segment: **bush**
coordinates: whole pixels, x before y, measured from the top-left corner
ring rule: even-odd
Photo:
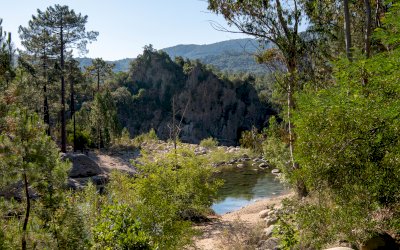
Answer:
[[[75,147],[76,145],[76,150],[80,150],[82,151],[89,148],[94,148],[95,146],[92,140],[91,139],[91,134],[86,131],[78,131],[80,130],[76,131],[76,142]],[[73,143],[74,139],[73,136],[73,132],[70,132],[68,135],[68,141],[72,143]]]
[[[160,138],[158,138],[156,133],[154,129],[153,128],[147,133],[146,133],[136,136],[133,140],[133,144],[138,147],[139,147],[144,143],[154,141],[156,141]]]
[[[133,209],[125,205],[109,205],[102,209],[98,223],[93,230],[93,236],[95,243],[95,249],[105,249],[109,250],[116,249],[152,249],[150,241],[150,238],[142,228],[140,222],[135,219]]]
[[[169,153],[165,155],[156,156],[152,155],[152,159],[144,154],[141,160],[144,163],[138,169],[140,174],[134,179],[120,173],[114,173],[111,179],[110,185],[108,189],[113,200],[113,204],[126,204],[135,209],[131,211],[135,221],[140,221],[142,230],[150,237],[152,243],[152,247],[158,247],[161,249],[180,249],[184,246],[190,243],[195,232],[192,227],[191,219],[195,219],[207,212],[212,203],[213,199],[220,184],[213,176],[214,169],[207,164],[206,160],[195,156],[193,151],[185,149],[179,149],[177,154]]]
[[[248,131],[244,131],[241,133],[241,137],[239,141],[240,145],[245,148],[248,148],[257,153],[262,153],[262,144],[265,139],[265,135],[264,133],[260,133],[258,132],[257,128],[253,127],[252,129]]]
[[[298,220],[302,230],[301,240],[309,243],[317,248],[333,241],[345,241],[355,244],[365,241],[374,233],[389,232],[399,235],[400,229],[397,218],[400,205],[400,139],[399,132],[400,122],[399,115],[400,83],[399,78],[400,70],[400,47],[391,51],[378,53],[367,60],[350,62],[346,59],[336,62],[335,85],[325,89],[311,90],[296,97],[297,105],[293,118],[297,138],[295,145],[295,158],[300,167],[294,171],[294,177],[303,179],[311,196],[299,211]],[[368,72],[368,84],[362,84],[365,77],[364,72]],[[394,8],[397,18],[400,12],[400,5]]]
[[[205,148],[212,149],[216,148],[218,145],[218,141],[215,139],[211,137],[201,140],[200,145],[201,146]]]

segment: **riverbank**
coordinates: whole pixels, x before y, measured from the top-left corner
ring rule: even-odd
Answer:
[[[220,249],[230,249],[230,244],[236,244],[236,246],[240,248],[238,244],[245,244],[240,241],[247,241],[247,243],[253,244],[249,241],[254,240],[254,246],[258,244],[256,241],[261,239],[266,232],[267,223],[261,214],[268,209],[279,209],[283,199],[293,196],[293,193],[289,193],[271,198],[267,198],[259,200],[236,211],[219,216],[211,217],[211,221],[195,227],[202,232],[202,235],[195,238],[195,246],[193,249],[205,250]],[[242,237],[253,237],[253,239],[245,239]]]

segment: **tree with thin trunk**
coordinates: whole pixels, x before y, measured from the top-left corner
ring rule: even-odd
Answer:
[[[349,7],[349,2],[348,0],[344,0],[343,2],[344,20],[345,42],[346,48],[346,55],[349,61],[352,61],[352,54],[351,50],[352,46],[351,35],[351,23]]]
[[[46,31],[55,41],[53,48],[59,59],[59,65],[61,72],[60,76],[61,88],[61,109],[60,113],[61,123],[61,151],[66,153],[66,127],[65,104],[65,58],[65,54],[68,49],[72,50],[77,49],[81,52],[87,52],[86,47],[87,43],[97,39],[98,32],[93,31],[87,32],[85,28],[88,17],[77,14],[74,10],[70,10],[68,6],[55,5],[48,7],[45,11],[37,10],[37,15],[32,17],[30,24],[34,29]]]
[[[12,41],[10,32],[4,32],[3,34],[2,24],[2,20],[0,17],[0,86],[1,88],[4,82],[7,88],[8,86],[10,81],[16,76],[15,71],[13,65],[13,59],[15,51]]]
[[[76,110],[75,106],[76,96],[76,90],[75,85],[84,81],[82,73],[79,67],[79,62],[73,59],[69,59],[67,63],[67,77],[70,87],[70,100],[69,104],[70,112],[70,119],[72,120],[73,124],[73,151],[76,152],[76,146],[77,148],[76,141],[76,125],[75,114]]]
[[[372,15],[371,4],[370,0],[364,0],[364,5],[366,17],[365,18],[365,30],[364,34],[365,34],[364,50],[366,58],[368,58],[370,57],[371,47],[371,42],[372,22]]]
[[[112,64],[108,63],[101,58],[96,58],[92,60],[92,65],[86,67],[86,73],[96,78],[97,86],[97,92],[101,91],[100,90],[100,83],[103,82],[105,77],[112,74],[114,72],[112,71],[116,64]]]
[[[292,113],[295,106],[293,95],[296,88],[296,76],[298,69],[299,60],[302,54],[304,44],[299,34],[299,29],[302,19],[301,1],[297,0],[288,1],[282,4],[280,0],[265,0],[261,1],[253,0],[244,1],[238,0],[209,0],[209,9],[218,14],[222,14],[227,21],[229,25],[235,27],[239,31],[229,30],[218,24],[214,24],[215,28],[222,31],[247,34],[254,37],[263,42],[267,41],[274,44],[283,59],[283,65],[287,72],[287,80],[285,83],[285,89],[287,96],[287,113],[286,117],[289,140],[289,147],[292,169],[298,168],[293,155],[294,139],[292,119]],[[307,192],[303,189],[304,185],[299,184],[298,192],[303,197]]]
[[[50,110],[48,98],[49,93],[47,89],[50,83],[50,70],[54,69],[54,64],[56,59],[56,55],[54,52],[54,46],[56,41],[46,30],[34,25],[33,21],[29,21],[28,27],[24,27],[20,26],[19,31],[20,36],[22,45],[25,47],[25,51],[21,52],[24,57],[26,61],[28,61],[33,69],[35,69],[34,76],[40,83],[42,87],[43,101],[43,120],[47,127],[46,131],[49,136],[51,130],[50,123]]]
[[[1,175],[2,184],[12,184],[18,181],[23,184],[23,193],[25,197],[25,213],[22,226],[21,247],[24,250],[29,248],[27,240],[29,220],[34,204],[31,198],[33,191],[39,199],[55,201],[48,199],[55,190],[61,190],[66,181],[69,164],[60,160],[58,147],[50,137],[46,135],[45,130],[46,126],[40,121],[36,113],[32,114],[26,110],[16,110],[7,114],[7,118],[11,123],[0,133],[0,171],[5,174]]]

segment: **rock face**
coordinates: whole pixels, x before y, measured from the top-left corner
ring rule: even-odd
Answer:
[[[87,156],[83,154],[67,154],[66,153],[65,158],[69,159],[72,163],[72,167],[69,173],[69,177],[74,178],[81,178],[90,177],[98,175],[100,175],[102,172],[100,168],[96,162],[95,162]]]
[[[180,139],[185,142],[198,143],[203,139],[211,136],[215,138],[223,145],[233,145],[237,144],[241,132],[250,129],[254,126],[260,128],[266,125],[267,118],[275,112],[264,107],[251,83],[251,78],[241,81],[232,81],[225,79],[221,79],[201,64],[182,61],[172,61],[167,54],[161,52],[145,51],[135,62],[130,70],[128,79],[123,83],[124,87],[115,90],[113,94],[116,100],[119,119],[122,126],[127,127],[132,136],[147,132],[153,127],[161,140],[170,138],[173,120],[172,115],[175,109],[175,123],[181,125]]]
[[[18,201],[22,201],[25,197],[25,194],[24,185],[22,181],[17,181],[17,182],[1,188],[0,191],[0,197],[4,197],[6,199],[14,199]],[[30,187],[28,187],[29,196],[33,199],[37,198],[38,196],[38,194]]]

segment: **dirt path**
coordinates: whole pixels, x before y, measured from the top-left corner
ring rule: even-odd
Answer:
[[[273,207],[279,207],[283,199],[291,196],[291,194],[285,194],[277,197],[265,199],[260,200],[241,209],[230,213],[225,214],[216,218],[212,218],[212,222],[207,223],[203,225],[196,227],[203,232],[202,236],[197,237],[195,240],[195,249],[203,250],[207,250],[224,249],[221,246],[221,239],[224,233],[228,229],[233,227],[233,225],[239,221],[250,228],[256,227],[265,223],[263,219],[258,214],[263,210]]]
[[[95,161],[106,174],[110,174],[114,170],[118,170],[129,173],[135,173],[135,169],[129,161],[139,156],[139,150],[131,151],[106,152],[97,151],[89,152],[88,156]]]

